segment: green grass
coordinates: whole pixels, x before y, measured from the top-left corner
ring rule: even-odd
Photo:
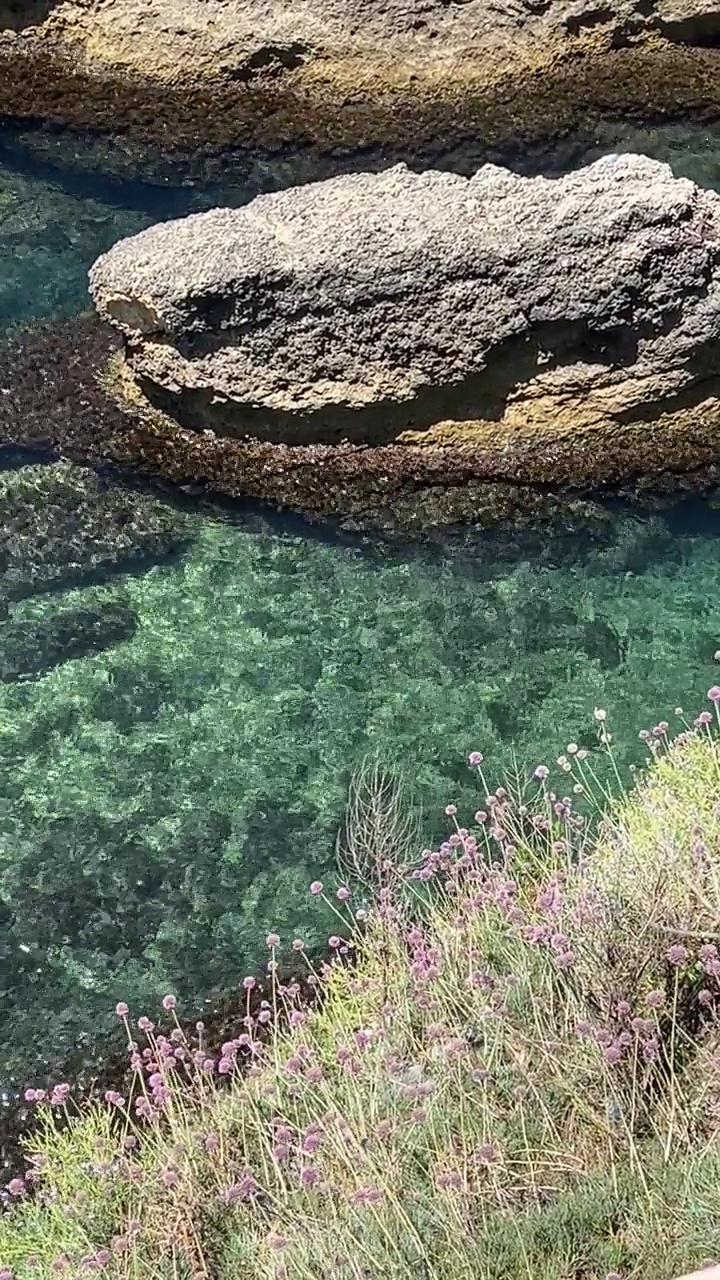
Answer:
[[[310,1009],[268,969],[267,1034],[261,1034],[251,992],[253,1065],[235,1040],[224,1047],[220,1073],[167,1010],[165,1031],[147,1028],[142,1038],[152,1062],[137,1065],[127,1100],[88,1108],[64,1127],[46,1105],[30,1147],[39,1185],[0,1220],[0,1261],[19,1280],[100,1272],[118,1280],[236,1280],[347,1280],[388,1275],[393,1280],[497,1280],[510,1275],[542,1280],[601,1280],[608,1275],[670,1279],[720,1253],[720,1050],[716,945],[720,892],[720,746],[704,725],[672,742],[661,734],[646,778],[608,804],[584,751],[561,757],[558,795],[550,778],[525,795],[484,800],[489,817],[466,830],[449,811],[449,841],[412,861],[413,832],[396,789],[372,770],[359,777],[346,828],[340,864],[360,877],[347,902],[327,888],[315,896],[340,917],[331,947],[339,956],[317,976],[323,998]],[[557,797],[566,791],[606,807],[594,831]],[[352,910],[356,894],[374,903],[358,922]],[[267,939],[273,962],[293,939]],[[606,723],[599,721],[602,745],[612,752]]]

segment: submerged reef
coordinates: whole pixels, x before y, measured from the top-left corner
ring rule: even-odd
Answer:
[[[572,740],[594,751],[593,706],[623,705],[631,731],[617,731],[616,758],[625,767],[645,754],[633,726],[653,724],[672,698],[691,708],[716,675],[719,517],[706,510],[702,537],[679,506],[649,518],[620,513],[526,547],[511,528],[444,547],[332,538],[327,530],[233,513],[232,520],[188,517],[192,535],[184,554],[97,581],[90,575],[11,602],[0,686],[0,794],[0,1088],[25,1085],[30,1063],[35,1083],[69,1055],[83,1065],[113,1022],[112,1009],[119,998],[145,1008],[170,988],[199,1005],[221,994],[264,961],[263,936],[275,930],[319,947],[335,925],[332,919],[308,922],[305,886],[332,866],[350,775],[368,756],[394,775],[411,777],[417,810],[433,816],[451,798],[468,809],[479,801],[465,758],[479,743],[499,771],[546,760]],[[21,626],[38,638],[33,670],[13,668]],[[83,618],[85,650],[76,645]]]

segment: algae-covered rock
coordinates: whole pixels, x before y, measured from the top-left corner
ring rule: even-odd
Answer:
[[[54,124],[125,126],[164,145],[238,144],[270,147],[296,142],[321,147],[404,146],[427,152],[453,144],[459,136],[480,138],[491,145],[503,140],[545,136],[601,113],[712,111],[720,110],[717,37],[719,13],[717,0],[612,0],[600,6],[587,0],[327,0],[311,4],[284,0],[40,0],[35,5],[0,5],[0,114],[50,119]]]
[[[119,573],[142,571],[186,546],[191,534],[185,518],[149,495],[105,483],[91,470],[65,463],[31,466],[0,472],[0,605],[51,592],[60,592],[72,587],[106,582]]]
[[[125,336],[127,366],[145,397],[183,426],[275,446],[277,467],[286,466],[282,446],[322,447],[324,467],[352,456],[352,470],[413,474],[434,466],[436,484],[454,479],[576,485],[618,481],[658,465],[682,472],[716,449],[720,412],[720,196],[674,176],[668,166],[642,156],[609,156],[561,179],[525,178],[488,164],[470,179],[433,171],[418,175],[401,165],[380,174],[356,174],[260,197],[241,210],[221,210],[155,226],[114,246],[90,271],[91,291],[100,314]]]

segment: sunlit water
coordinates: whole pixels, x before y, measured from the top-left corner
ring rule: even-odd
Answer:
[[[136,1014],[153,1010],[166,990],[177,992],[190,1016],[207,993],[231,988],[261,960],[267,932],[319,942],[328,925],[312,909],[306,886],[319,875],[333,881],[334,846],[352,771],[366,755],[406,778],[423,813],[427,840],[437,833],[448,800],[470,819],[481,797],[465,761],[470,750],[482,750],[495,784],[512,768],[526,778],[538,762],[552,763],[570,740],[595,748],[594,707],[608,707],[621,768],[643,761],[637,732],[682,705],[692,716],[719,673],[713,655],[720,646],[720,514],[698,500],[649,515],[629,510],[610,513],[604,532],[550,537],[525,549],[512,535],[468,533],[445,548],[354,543],[270,514],[214,519],[100,486],[71,469],[0,472],[3,530],[0,569],[11,604],[0,639],[0,1081],[32,1081],[45,1063],[110,1026],[116,1000],[127,999]],[[40,160],[8,143],[0,178],[0,323],[7,325],[86,307],[86,268],[111,242],[150,223],[224,201],[235,204],[292,178],[293,166],[271,165],[240,184],[237,163],[204,189],[122,181],[56,161],[51,137]],[[707,185],[720,182],[720,136],[673,126],[628,138],[606,129],[597,149],[646,149]],[[126,511],[138,513],[137,552],[113,553],[127,534]]]

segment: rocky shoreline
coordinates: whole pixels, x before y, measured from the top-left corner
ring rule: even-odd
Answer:
[[[488,146],[553,136],[608,114],[658,116],[692,112],[720,116],[720,10],[709,0],[619,0],[602,8],[582,0],[509,0],[490,6],[486,0],[360,1],[323,0],[313,5],[237,0],[64,0],[31,6],[28,18],[21,7],[6,0],[0,6],[0,114],[68,125],[131,131],[137,138],[169,148],[203,145],[256,147],[309,146],[321,151],[406,146],[431,158],[466,137],[481,137]]]

